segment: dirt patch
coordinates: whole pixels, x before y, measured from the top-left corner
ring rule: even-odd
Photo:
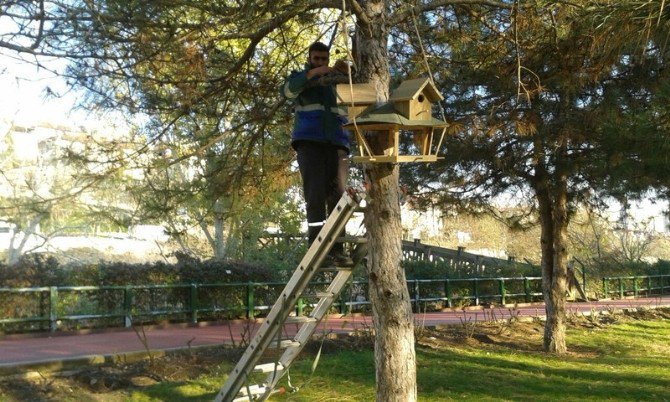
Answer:
[[[125,400],[133,390],[154,385],[160,382],[176,382],[192,380],[201,375],[211,373],[223,362],[235,362],[239,357],[241,351],[220,347],[175,353],[160,357],[127,364],[118,364],[83,368],[65,373],[48,376],[37,373],[19,378],[0,378],[0,399],[4,401],[108,401]]]
[[[465,324],[458,326],[453,326],[437,329],[424,329],[417,337],[417,344],[433,348],[444,348],[468,346],[478,348],[502,347],[522,351],[542,351],[542,344],[543,324],[539,322],[524,322],[498,323],[485,322],[477,324]]]

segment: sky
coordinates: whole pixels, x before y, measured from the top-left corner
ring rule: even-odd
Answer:
[[[74,107],[80,94],[68,90],[65,81],[47,70],[16,59],[10,54],[0,52],[0,120],[11,121],[18,125],[27,126],[43,123],[47,123],[71,126],[89,126],[98,124],[97,118],[82,110],[74,111]],[[65,64],[61,61],[43,61],[49,69],[62,69]],[[63,96],[56,98],[47,96],[48,89]]]

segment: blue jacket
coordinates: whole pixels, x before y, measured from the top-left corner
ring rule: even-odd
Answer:
[[[295,146],[296,141],[304,140],[331,144],[349,150],[350,144],[348,133],[341,126],[347,122],[347,108],[337,107],[335,86],[308,86],[307,72],[311,68],[307,65],[304,71],[294,71],[286,80],[281,91],[283,96],[295,101],[295,116],[292,137],[292,145]]]

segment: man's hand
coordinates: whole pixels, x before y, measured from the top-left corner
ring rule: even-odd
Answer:
[[[333,68],[333,69],[342,74],[348,74],[348,64],[346,61],[342,60],[338,60],[335,64]]]
[[[328,66],[320,66],[322,67],[317,67],[312,69],[307,72],[307,79],[311,79],[316,76],[320,76],[332,73],[334,69]]]

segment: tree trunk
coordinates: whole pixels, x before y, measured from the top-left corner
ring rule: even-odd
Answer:
[[[369,241],[368,273],[370,286],[369,290],[372,306],[375,337],[376,396],[378,402],[399,402],[416,401],[416,364],[413,315],[404,271],[399,264],[402,252],[400,210],[398,192],[398,167],[388,164],[377,164],[367,168],[366,171],[371,182],[369,207],[365,218]]]
[[[562,354],[567,352],[565,333],[565,314],[567,283],[567,225],[568,221],[567,210],[567,177],[559,174],[555,186],[551,186],[551,181],[542,161],[544,159],[542,151],[538,150],[541,146],[539,141],[535,143],[537,156],[534,185],[538,201],[541,230],[541,250],[542,284],[545,306],[546,318],[544,334],[544,350],[551,353]]]
[[[226,253],[226,246],[224,230],[225,217],[223,203],[220,199],[215,202],[214,209],[214,240],[213,244],[214,258],[216,261],[220,261],[224,260]]]
[[[25,251],[26,244],[37,231],[38,226],[46,214],[40,213],[29,222],[25,231],[21,231],[19,225],[15,225],[13,234],[10,241],[6,259],[8,265],[14,265],[18,262]],[[17,246],[14,246],[20,234],[24,235]]]
[[[414,323],[404,270],[400,266],[402,249],[398,178],[399,170],[396,164],[366,164],[366,174],[370,184],[369,197],[369,206],[365,219],[369,242],[368,270],[375,336],[376,400],[380,402],[412,402],[417,400],[416,379],[416,359],[414,345]],[[388,8],[382,0],[360,2],[370,25],[359,25],[357,50],[358,68],[358,80],[373,83],[377,90],[379,103],[389,99],[389,76],[388,55],[386,46],[388,35],[385,13]],[[379,145],[372,141],[371,146]]]
[[[565,328],[566,310],[567,274],[567,229],[568,221],[567,198],[567,175],[558,172],[554,193],[553,222],[553,259],[550,290],[545,296],[547,318],[544,335],[544,350],[550,352],[562,355],[567,352]]]

